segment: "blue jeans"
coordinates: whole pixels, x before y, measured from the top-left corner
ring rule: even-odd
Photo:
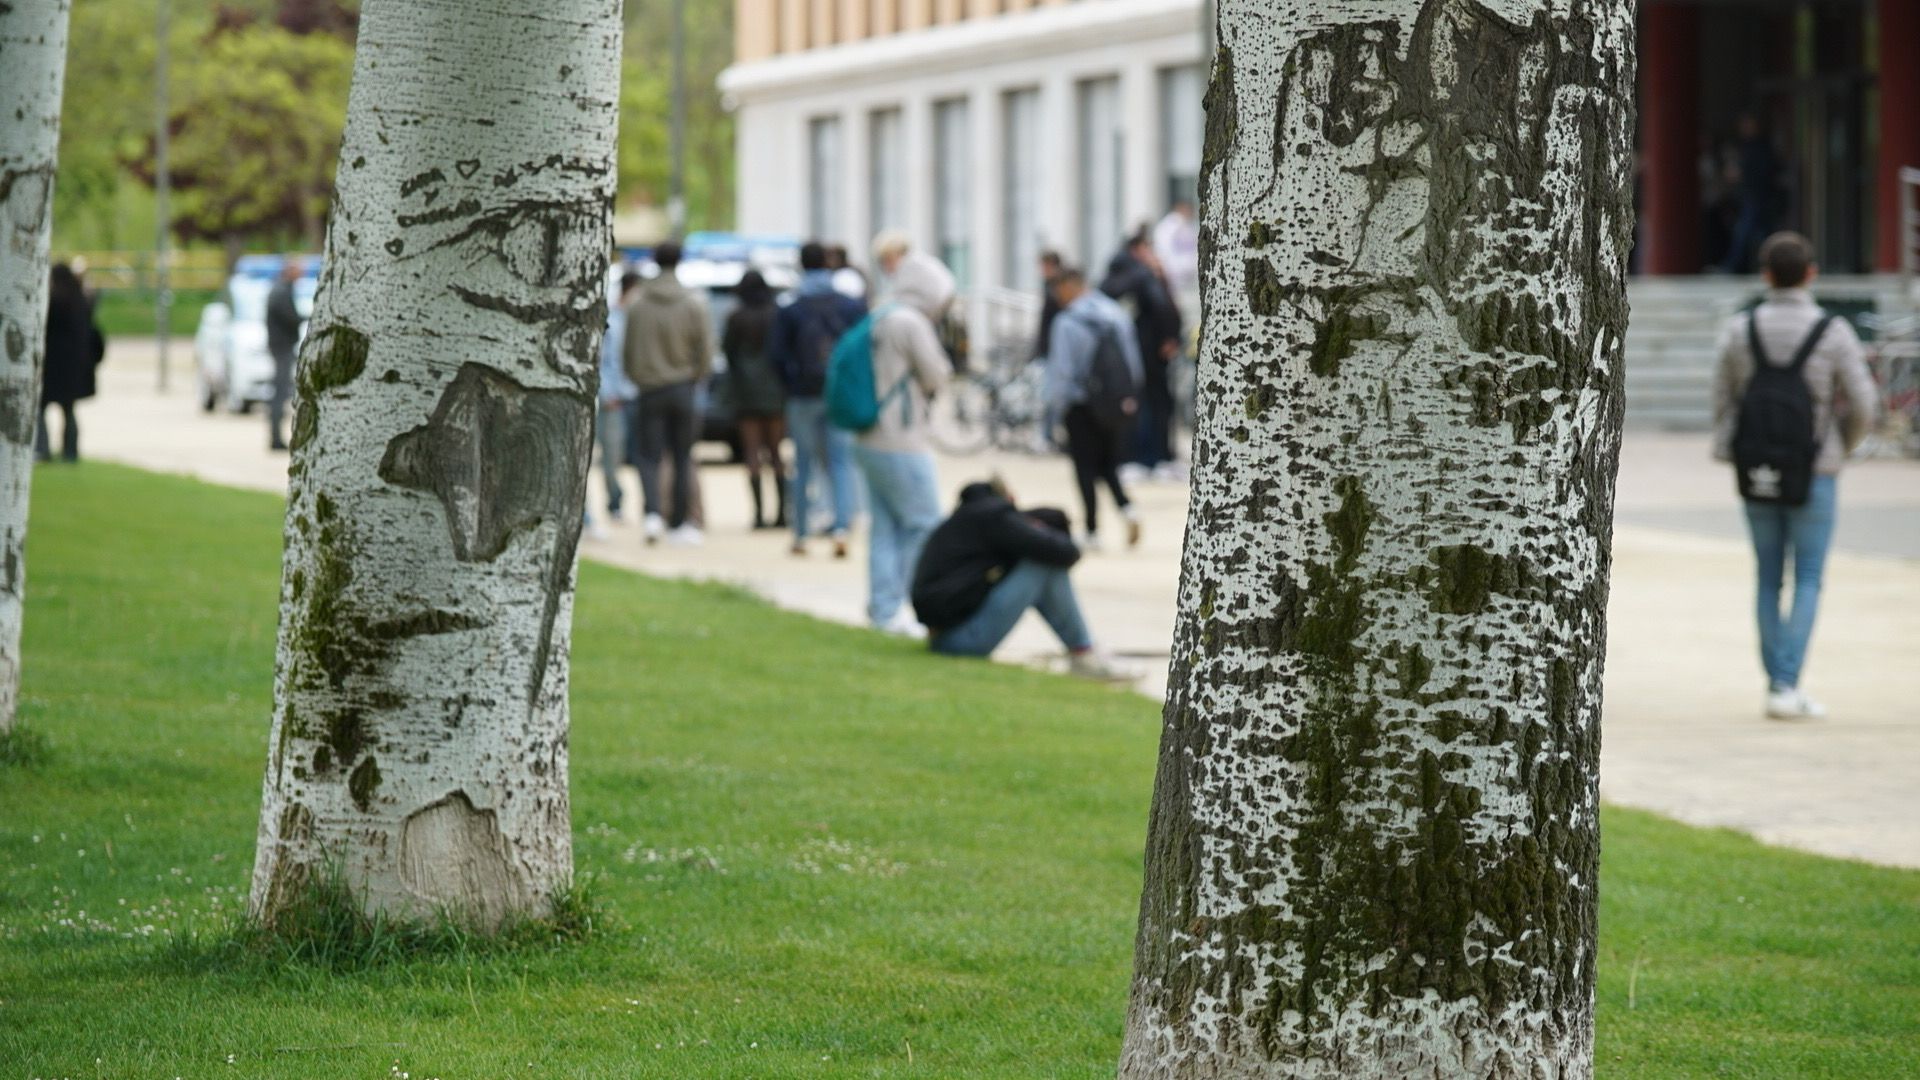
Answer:
[[[795,398],[786,402],[788,431],[793,441],[795,462],[791,493],[792,519],[796,540],[805,540],[810,527],[811,483],[815,466],[822,465],[831,492],[833,507],[832,531],[839,533],[849,529],[857,507],[858,491],[853,459],[853,442],[851,434],[833,426],[827,421],[825,401],[820,398]]]
[[[987,657],[1004,640],[1028,609],[1037,610],[1070,652],[1090,649],[1092,642],[1066,569],[1023,560],[992,588],[982,606],[964,622],[935,636],[930,644],[934,651],[952,655]]]
[[[931,453],[882,451],[856,445],[853,453],[868,486],[870,518],[869,574],[870,583],[869,618],[876,627],[890,623],[905,605],[921,549],[942,518],[935,463]]]
[[[600,465],[606,489],[608,515],[618,518],[625,498],[619,479],[620,468],[627,462],[629,403],[619,402],[610,407],[603,402],[596,413],[596,438],[600,453]]]
[[[1813,479],[1807,503],[1799,508],[1746,502],[1745,510],[1757,560],[1757,612],[1762,662],[1773,690],[1797,688],[1816,617],[1824,567],[1835,523],[1837,477],[1821,474]],[[1783,622],[1780,606],[1785,566],[1791,553],[1794,585],[1790,611]]]

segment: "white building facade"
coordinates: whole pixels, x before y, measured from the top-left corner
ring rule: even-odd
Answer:
[[[940,255],[974,297],[1039,289],[1038,253],[1049,247],[1098,274],[1129,231],[1162,218],[1176,196],[1193,197],[1200,167],[1204,83],[1203,0],[1091,0],[1035,4],[1007,0],[739,0],[739,61],[722,75],[721,88],[736,112],[739,228],[744,232],[798,235],[842,242],[863,263],[870,239],[882,230],[905,229],[920,249]]]

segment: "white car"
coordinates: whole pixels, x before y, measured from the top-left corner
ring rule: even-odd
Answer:
[[[268,297],[286,260],[280,256],[242,256],[224,290],[224,300],[209,303],[202,311],[195,338],[198,401],[207,413],[223,403],[232,412],[248,412],[256,402],[269,402],[273,396],[274,364],[268,349],[265,316]],[[300,335],[305,335],[305,318],[310,315],[317,286],[318,257],[306,257],[306,273],[294,283],[294,302],[303,319]]]

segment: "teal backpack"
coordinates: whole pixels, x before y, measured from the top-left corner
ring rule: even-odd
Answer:
[[[910,424],[912,417],[912,403],[907,391],[910,371],[883,396],[878,392],[873,368],[873,334],[876,323],[892,309],[888,306],[874,311],[846,332],[835,345],[828,364],[824,397],[828,420],[835,427],[854,432],[865,432],[877,424],[883,408],[897,398],[902,398],[903,415]]]

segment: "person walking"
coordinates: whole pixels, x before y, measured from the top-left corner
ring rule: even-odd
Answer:
[[[1058,251],[1047,249],[1040,252],[1038,262],[1041,285],[1041,310],[1039,324],[1031,356],[1033,360],[1044,361],[1052,339],[1052,327],[1061,309],[1054,294],[1054,279],[1065,266],[1065,261]]]
[[[817,469],[823,475],[833,511],[828,533],[836,559],[847,557],[847,539],[859,497],[851,434],[829,425],[824,394],[828,361],[838,340],[867,314],[865,303],[838,292],[824,245],[812,241],[802,246],[800,257],[803,274],[795,299],[779,311],[774,321],[769,355],[785,392],[786,426],[795,446],[791,496],[792,554],[805,556],[812,523],[812,499]]]
[[[278,452],[287,451],[284,422],[286,405],[292,395],[296,356],[304,318],[298,310],[294,290],[295,283],[305,274],[304,260],[287,257],[267,298],[265,313],[268,351],[274,366],[273,386],[268,409],[269,449]]]
[[[1728,273],[1737,274],[1746,272],[1755,247],[1767,233],[1773,220],[1780,167],[1773,141],[1755,113],[1745,111],[1737,120],[1737,180],[1738,214],[1729,243],[1723,269]]]
[[[629,440],[629,420],[638,391],[625,372],[623,354],[626,320],[625,306],[631,302],[642,279],[638,274],[629,271],[621,274],[616,301],[611,305],[600,351],[600,378],[595,433],[606,496],[606,507],[609,521],[621,522],[625,499],[619,471],[627,461]],[[605,539],[604,532],[588,512],[586,526],[590,539]]]
[[[1064,428],[1068,452],[1073,464],[1085,516],[1085,545],[1098,549],[1098,486],[1105,482],[1126,525],[1127,545],[1138,546],[1142,527],[1118,470],[1127,439],[1139,412],[1139,383],[1142,367],[1134,329],[1119,304],[1100,291],[1088,289],[1083,271],[1064,267],[1053,277],[1052,294],[1061,314],[1054,321],[1047,357],[1045,392],[1050,431]]]
[[[660,274],[640,285],[627,309],[623,346],[624,369],[638,390],[640,469],[644,508],[643,534],[648,545],[658,542],[664,533],[675,544],[698,545],[704,540],[700,529],[689,518],[689,506],[694,482],[692,452],[701,421],[696,402],[698,384],[711,372],[713,351],[712,330],[705,301],[677,279],[682,247],[671,240],[656,247],[652,255]],[[662,461],[671,462],[673,502],[664,517],[660,490]]]
[[[1160,272],[1149,235],[1136,233],[1113,259],[1099,289],[1132,312],[1139,357],[1143,364],[1141,415],[1136,429],[1131,462],[1151,472],[1166,466],[1164,475],[1172,476],[1174,459],[1171,431],[1174,410],[1170,366],[1180,355],[1183,326],[1181,314]]]
[[[936,258],[911,252],[898,261],[892,275],[892,301],[872,314],[872,376],[880,407],[876,424],[856,436],[855,459],[866,482],[870,513],[869,577],[869,618],[874,627],[893,633],[916,634],[921,630],[905,606],[922,546],[941,519],[937,473],[928,433],[928,402],[945,386],[951,366],[934,327],[956,295],[954,276]]]
[[[722,334],[722,351],[727,360],[727,375],[749,479],[755,530],[787,526],[787,495],[780,447],[785,437],[785,393],[769,351],[778,309],[773,291],[760,272],[751,269],[744,274],[735,292],[739,304],[728,318]],[[771,516],[767,515],[763,487],[763,472],[771,475],[777,508]]]
[[[61,459],[69,463],[79,460],[79,431],[74,410],[77,401],[92,397],[96,391],[96,368],[105,355],[105,340],[79,278],[68,264],[56,263],[50,270],[49,291],[42,388],[35,431],[35,453],[38,461],[52,460],[46,412],[49,405],[59,407],[63,422]]]
[[[954,512],[934,530],[926,544],[915,573],[912,594],[915,612],[928,629],[930,649],[940,654],[986,658],[994,652],[1029,609],[1039,613],[1067,650],[1072,674],[1111,682],[1133,678],[1096,649],[1069,575],[1082,554],[1071,539],[1065,514],[1053,509],[1019,510],[1005,485],[997,480],[966,485]]]
[[[1836,519],[1838,475],[1847,455],[1875,423],[1877,392],[1852,325],[1820,309],[1807,289],[1817,274],[1812,244],[1802,235],[1782,231],[1765,240],[1758,256],[1769,291],[1758,307],[1729,319],[1722,331],[1714,387],[1715,457],[1733,462],[1757,565],[1757,617],[1762,665],[1768,681],[1765,715],[1778,719],[1819,719],[1827,709],[1800,689],[1801,678],[1817,612],[1825,563]],[[1783,619],[1780,597],[1789,561],[1793,571],[1792,601]]]

